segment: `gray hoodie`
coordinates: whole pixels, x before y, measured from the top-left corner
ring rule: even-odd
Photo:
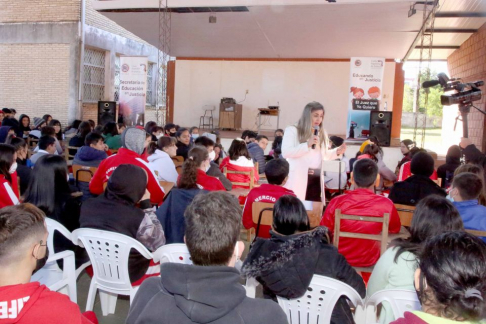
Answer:
[[[169,324],[167,323],[182,324],[205,323],[218,324],[283,324],[288,323],[285,314],[277,303],[270,300],[247,298],[244,287],[239,283],[240,274],[235,268],[224,266],[200,266],[170,263],[163,263],[161,267],[161,278],[152,277],[144,281],[131,305],[126,323],[131,324],[150,323]]]

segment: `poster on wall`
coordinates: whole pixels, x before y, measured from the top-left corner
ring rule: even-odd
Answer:
[[[350,78],[350,82],[348,106],[347,139],[352,140],[364,141],[368,138],[370,129],[370,111],[375,110],[380,110],[380,103],[382,92],[382,84],[385,62],[385,58],[367,57],[351,57]]]
[[[120,59],[120,84],[119,107],[119,122],[123,123],[128,126],[144,125],[144,119],[146,99],[147,77],[147,57],[135,56],[137,57],[122,56]]]

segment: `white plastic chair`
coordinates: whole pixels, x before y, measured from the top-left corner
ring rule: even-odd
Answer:
[[[246,281],[245,288],[247,297],[251,298],[255,298],[256,296],[256,288],[259,284],[259,283],[256,279],[252,277],[248,277]]]
[[[172,244],[168,244],[160,247],[160,248],[153,252],[154,258],[155,260],[159,259],[160,263],[164,263],[168,262],[172,263],[193,264],[191,257],[186,245],[182,243],[174,243]]]
[[[332,312],[335,305],[341,296],[347,297],[352,304],[357,307],[363,307],[363,300],[353,288],[343,282],[327,277],[318,275],[314,275],[308,288],[306,293],[302,297],[295,299],[282,298],[277,296],[278,302],[286,314],[289,324],[326,324],[330,323]]]
[[[42,284],[47,286],[51,290],[60,292],[69,296],[69,297],[72,302],[77,303],[77,292],[75,270],[75,261],[74,252],[66,250],[52,255],[49,257],[45,266],[34,274],[31,278],[31,282],[37,281]],[[63,258],[63,270],[60,270],[56,262],[56,261]]]
[[[385,301],[391,306],[395,319],[401,318],[406,311],[410,311],[421,310],[421,305],[415,291],[400,289],[388,289],[386,290],[382,290],[375,293],[367,299],[365,304],[366,324],[378,323],[377,314],[377,306]]]
[[[137,251],[144,257],[148,259],[153,259],[153,255],[139,242],[132,238],[122,234],[106,231],[84,228],[75,230],[72,234],[73,236],[73,241],[85,247],[93,266],[93,277],[91,281],[86,307],[86,311],[93,310],[94,303],[97,290],[99,289],[101,305],[103,316],[114,313],[118,295],[130,295],[130,304],[138,290],[138,286],[132,287],[129,276],[128,267],[129,255],[131,248]]]
[[[72,241],[72,233],[68,230],[60,223],[50,218],[46,217],[45,219],[47,227],[48,233],[47,246],[50,252],[54,254],[54,235],[57,230],[60,233],[65,237],[71,241]],[[82,271],[92,263],[89,261],[80,266],[79,268],[75,269],[75,279],[76,281]],[[53,267],[58,269],[58,271],[63,271],[58,267],[56,262],[54,262]],[[73,243],[77,245],[74,241]]]

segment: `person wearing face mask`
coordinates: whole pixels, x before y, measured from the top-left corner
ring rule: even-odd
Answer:
[[[197,323],[234,323],[247,324],[252,323],[283,324],[288,323],[286,316],[278,304],[272,301],[247,297],[245,291],[240,282],[240,273],[234,266],[239,260],[244,249],[244,243],[239,240],[241,221],[241,209],[236,198],[229,193],[221,192],[211,192],[206,195],[198,195],[185,211],[185,241],[193,264],[163,263],[160,269],[162,274],[160,278],[149,278],[140,287],[131,305],[126,324],[149,323],[167,324],[172,323],[184,324]]]
[[[55,324],[68,323],[87,324],[98,323],[95,312],[89,312],[81,313],[78,305],[70,301],[66,295],[49,290],[46,286],[36,281],[31,282],[31,276],[45,265],[49,255],[46,242],[48,234],[45,222],[45,214],[32,204],[25,203],[15,206],[7,207],[0,210],[0,265],[0,317],[0,321],[5,324],[20,323],[50,323]]]
[[[414,274],[414,286],[422,307],[421,311],[405,312],[402,318],[391,323],[396,324],[446,324],[461,323],[466,324],[483,323],[486,316],[485,300],[486,296],[486,245],[478,238],[468,233],[458,231],[448,232],[434,237],[427,241],[419,256],[419,267]]]
[[[182,172],[178,179],[177,184],[178,188],[196,188],[198,187],[210,191],[215,191],[226,190],[222,183],[218,178],[210,176],[206,174],[210,167],[210,161],[209,154],[205,148],[198,146],[196,146],[189,151],[188,156],[182,167]]]
[[[150,133],[152,136],[152,141],[156,141],[162,137],[164,136],[164,129],[162,127],[158,126],[153,126],[150,132]]]
[[[169,123],[165,125],[164,130],[165,136],[176,137],[176,125],[172,123]]]
[[[16,170],[17,174],[20,179],[20,195],[23,195],[30,181],[32,170],[30,165],[30,161],[28,161],[27,157],[28,147],[27,143],[24,139],[17,137],[12,138],[9,144],[14,146],[17,154],[17,158],[16,160],[17,164],[17,168]]]
[[[216,158],[215,145],[214,141],[209,138],[205,136],[202,136],[197,138],[194,142],[196,146],[200,146],[205,148],[208,152],[210,161],[210,166],[206,173],[209,176],[215,177],[219,179],[226,189],[228,191],[232,190],[232,184],[222,172],[219,168],[219,165],[214,162],[215,158]]]
[[[190,128],[189,131],[191,138],[191,142],[194,142],[199,136],[199,128],[195,126],[194,126]]]
[[[176,152],[177,148],[175,139],[170,137],[162,136],[155,142],[151,142],[147,148],[148,160],[148,165],[151,170],[156,174],[158,181],[166,181],[176,183],[178,176],[174,162],[171,158],[176,156]]]
[[[17,177],[17,164],[16,160],[17,158],[17,154],[15,149],[12,145],[6,144],[0,144],[0,208],[13,205],[17,205],[19,202],[19,197]]]

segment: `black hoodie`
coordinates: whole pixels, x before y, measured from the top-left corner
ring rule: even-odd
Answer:
[[[239,282],[240,274],[235,268],[224,266],[200,266],[171,263],[162,263],[161,268],[161,278],[148,278],[143,282],[132,303],[126,322],[128,324],[154,323],[165,324],[171,323],[178,324],[208,323],[215,324],[283,324],[288,323],[285,314],[278,304],[267,300],[248,298],[244,288]]]
[[[271,239],[258,238],[252,247],[242,267],[242,271],[246,276],[255,278],[263,285],[265,297],[275,299],[275,295],[286,298],[299,298],[305,294],[314,274],[325,276],[342,281],[352,287],[364,298],[366,294],[366,289],[362,279],[333,245],[328,243],[326,227],[318,227],[314,230],[287,236],[271,231]],[[331,323],[336,324],[355,323],[345,298],[341,297],[334,308],[331,319]]]

